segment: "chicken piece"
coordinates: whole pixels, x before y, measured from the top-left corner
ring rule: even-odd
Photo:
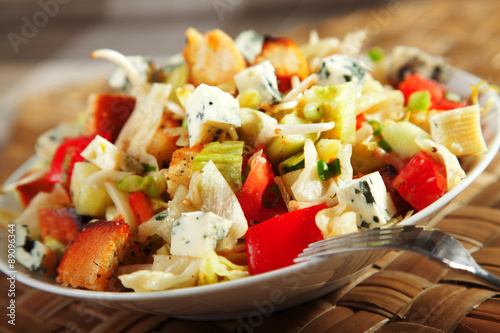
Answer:
[[[209,31],[203,35],[194,28],[189,28],[186,32],[187,45],[185,47],[183,53],[187,63],[190,73],[190,82],[197,86],[202,83],[214,86],[220,85],[232,79],[235,74],[246,68],[246,63],[243,57],[235,45],[231,37],[222,31],[217,29]]]
[[[173,152],[179,148],[176,144],[177,139],[178,141],[179,136],[173,136],[169,134],[165,129],[182,126],[180,122],[174,119],[171,113],[163,113],[161,122],[157,129],[146,150],[147,153],[153,155],[157,160],[158,164],[160,168],[166,168],[171,160]]]
[[[96,134],[108,138],[110,142],[115,142],[120,131],[134,109],[136,101],[134,97],[111,94],[94,94],[89,97],[88,105],[86,110],[85,129],[84,128],[85,134]]]
[[[188,148],[181,148],[177,150],[173,153],[169,168],[167,174],[167,191],[171,197],[173,197],[178,187],[182,184],[189,188],[189,184],[192,174],[192,162],[194,158],[204,147],[200,145],[196,145]]]
[[[298,46],[293,40],[286,38],[276,38],[266,37],[261,52],[255,59],[254,64],[260,63],[266,60],[269,60],[275,69],[278,82],[278,88],[283,93],[291,89],[291,80],[292,76],[297,75],[302,82],[309,74],[307,60]]]
[[[129,246],[129,227],[122,216],[118,215],[113,221],[99,221],[88,224],[78,233],[73,242],[66,251],[57,269],[58,275],[56,280],[64,285],[98,291],[116,291],[116,271],[126,252]]]

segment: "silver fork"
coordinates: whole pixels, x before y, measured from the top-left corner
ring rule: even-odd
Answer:
[[[338,253],[376,249],[406,250],[414,252],[444,264],[454,269],[463,270],[470,272],[479,278],[489,286],[500,291],[500,278],[494,275],[481,267],[473,258],[464,246],[457,240],[451,236],[437,229],[418,226],[405,226],[403,227],[395,227],[366,230],[319,241],[311,244],[294,260],[296,263],[332,255]]]

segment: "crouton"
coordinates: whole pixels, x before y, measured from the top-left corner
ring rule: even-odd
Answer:
[[[168,166],[171,159],[174,151],[179,148],[176,144],[176,142],[179,136],[172,136],[165,130],[169,128],[180,127],[181,123],[173,118],[171,113],[163,113],[161,122],[156,131],[151,141],[146,149],[146,153],[153,155],[157,160],[158,164],[160,168],[165,168]]]
[[[214,86],[220,85],[232,79],[235,74],[246,68],[246,62],[230,37],[222,31],[217,29],[208,32],[203,35],[194,28],[189,28],[186,32],[187,45],[185,47],[183,53],[187,63],[190,73],[189,78],[190,82],[197,86],[202,83]]]
[[[204,147],[200,145],[196,145],[188,148],[181,148],[177,150],[173,153],[169,168],[167,174],[167,191],[172,198],[180,184],[182,184],[189,188],[189,182],[191,178],[192,174],[192,162],[194,158]]]
[[[254,64],[260,63],[266,60],[269,60],[275,69],[278,82],[278,88],[283,93],[291,89],[291,80],[292,76],[297,75],[302,82],[309,74],[308,64],[306,59],[299,47],[293,40],[286,38],[281,38],[275,39],[270,37],[266,37],[261,52],[255,59]]]
[[[135,98],[123,95],[105,94],[92,94],[89,98],[85,116],[85,126],[84,130],[85,134],[97,134],[106,138],[111,142],[115,142],[120,131],[132,112],[135,106]]]
[[[41,232],[42,239],[46,240],[46,237],[50,237],[60,242],[65,245],[69,245],[77,234],[81,227],[81,218],[76,212],[74,208],[46,208],[38,210],[38,220]]]
[[[66,251],[57,269],[58,274],[57,281],[64,285],[98,291],[114,291],[114,283],[116,283],[116,271],[129,245],[129,227],[124,220],[123,216],[120,215],[112,221],[99,221],[86,225],[77,235],[72,243]]]

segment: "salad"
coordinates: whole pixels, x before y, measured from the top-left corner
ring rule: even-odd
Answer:
[[[472,96],[462,97],[444,88],[451,69],[442,58],[413,47],[399,46],[387,53],[376,47],[361,55],[362,31],[353,32],[342,38],[320,38],[314,30],[308,43],[299,47],[292,39],[263,36],[253,30],[242,31],[234,40],[219,29],[202,33],[190,27],[186,32],[186,44],[182,53],[169,58],[161,66],[144,56],[127,56],[110,49],[95,50],[91,56],[117,64],[108,81],[115,93],[96,93],[89,97],[88,107],[75,122],[63,123],[40,136],[36,143],[37,163],[18,181],[2,189],[15,192],[26,209],[14,219],[16,234],[16,261],[28,268],[53,277],[62,285],[91,290],[147,292],[223,282],[275,270],[293,264],[293,259],[311,242],[361,230],[393,225],[429,206],[466,177],[460,159],[486,152],[480,121],[483,110],[478,103],[479,87],[473,87]]]

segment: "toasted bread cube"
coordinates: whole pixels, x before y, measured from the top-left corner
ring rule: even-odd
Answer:
[[[74,208],[47,208],[38,210],[38,220],[40,227],[42,238],[50,237],[66,245],[69,245],[78,233],[81,227],[81,217],[76,212]]]
[[[66,251],[57,269],[58,275],[56,280],[64,285],[98,291],[108,291],[113,290],[113,285],[115,281],[115,273],[129,245],[129,227],[121,215],[119,217],[112,221],[98,221],[87,225],[79,232],[73,242]]]
[[[278,80],[278,88],[283,93],[287,91],[291,88],[291,79],[294,75],[298,76],[301,81],[305,79],[309,74],[308,64],[306,59],[299,47],[293,40],[286,38],[279,38],[277,39],[266,37],[260,54],[255,59],[254,64],[269,60],[275,69]]]
[[[172,198],[180,184],[182,184],[189,188],[189,184],[192,174],[192,162],[194,158],[204,147],[200,145],[196,145],[188,148],[181,148],[177,150],[173,153],[169,168],[167,174],[167,191]]]
[[[197,86],[202,83],[214,86],[220,85],[232,79],[235,74],[246,68],[246,62],[229,35],[218,29],[209,31],[203,35],[197,30],[193,28],[189,28],[186,32],[187,45],[185,47],[183,53],[190,71],[190,82]]]
[[[88,105],[86,110],[85,129],[85,134],[97,134],[106,138],[111,142],[115,142],[121,129],[131,114],[135,106],[135,98],[128,96],[112,94],[94,94],[89,97]]]
[[[180,122],[174,119],[170,113],[163,113],[161,122],[156,131],[151,141],[146,149],[146,152],[154,156],[157,160],[158,164],[160,168],[166,168],[171,160],[173,152],[179,148],[176,144],[179,137],[178,135],[174,136],[170,135],[166,130],[167,129],[181,126]]]

